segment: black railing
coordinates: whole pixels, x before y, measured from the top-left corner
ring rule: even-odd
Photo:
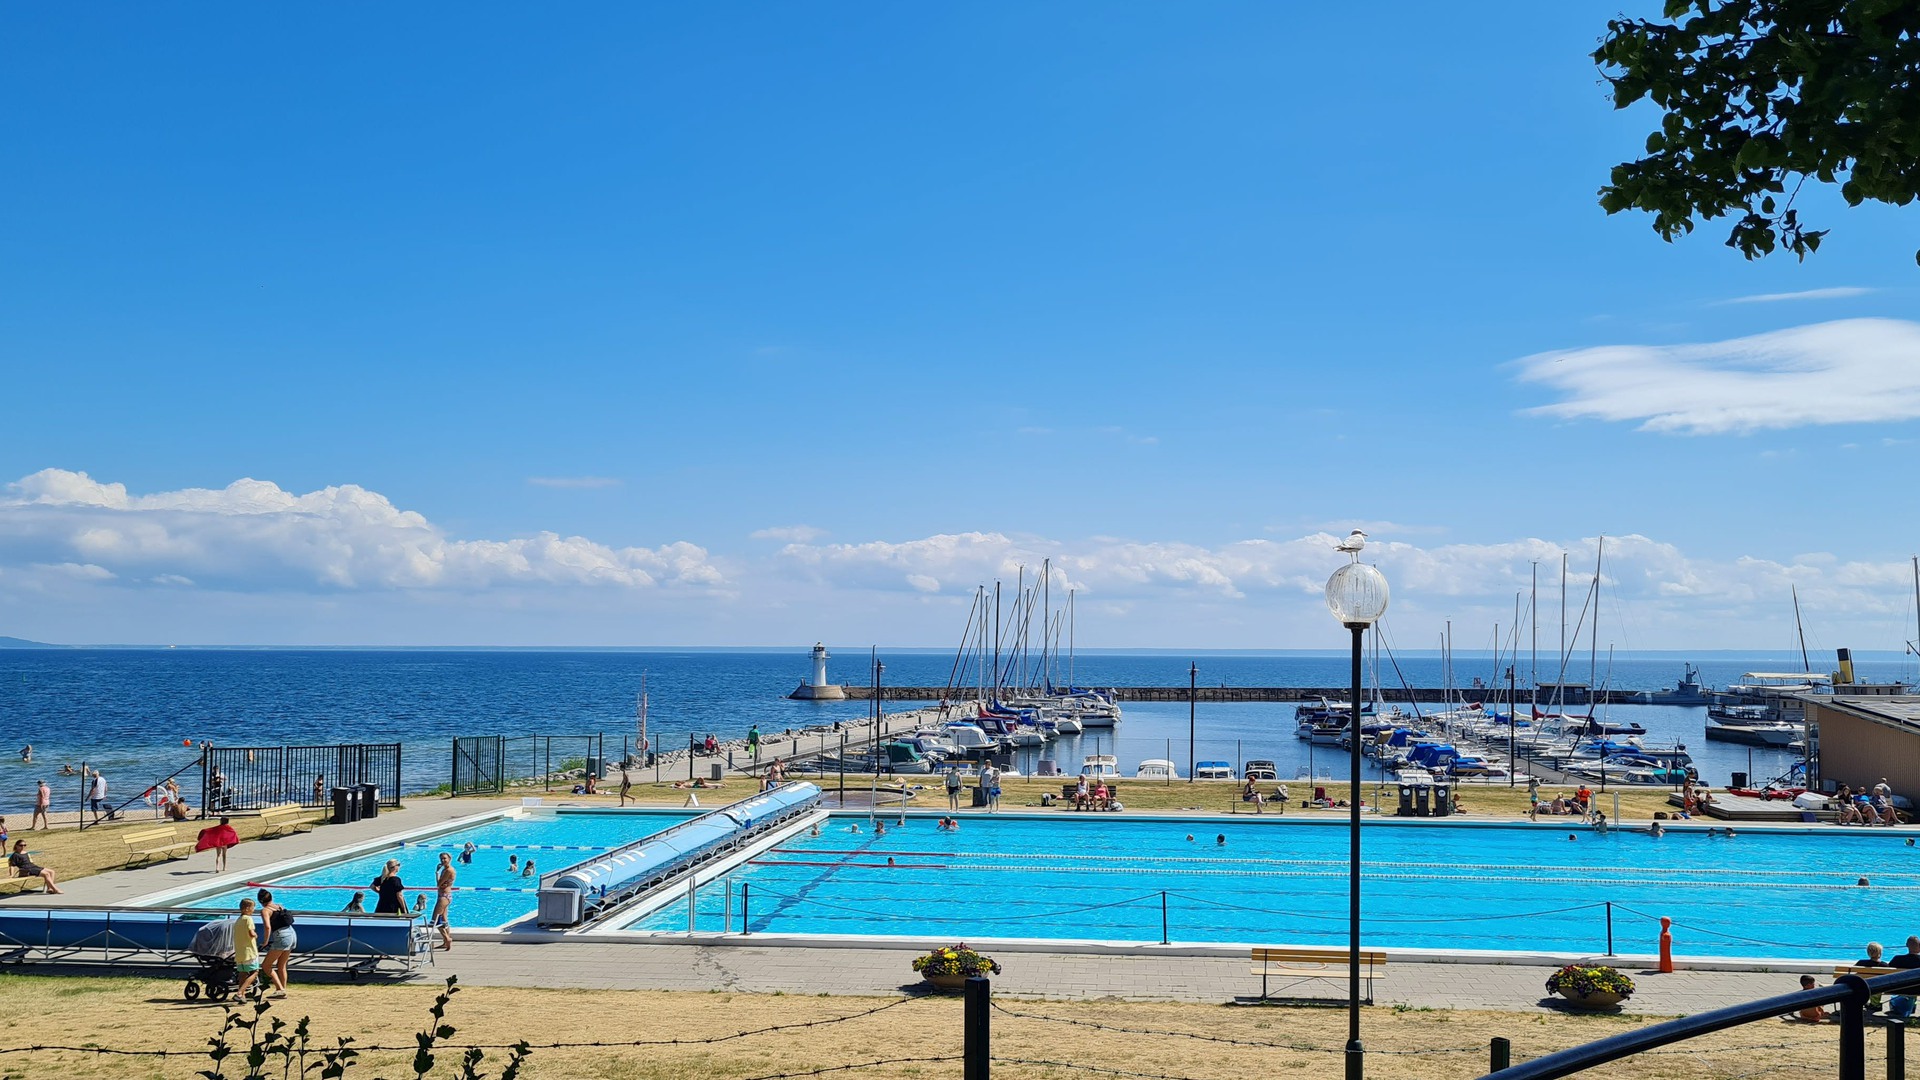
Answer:
[[[458,795],[504,792],[507,783],[506,766],[506,740],[501,735],[454,737],[452,759],[451,794]]]
[[[1920,968],[1866,979],[1854,974],[1844,975],[1828,986],[1767,998],[1654,1025],[1548,1055],[1488,1074],[1481,1080],[1557,1080],[1640,1053],[1753,1022],[1768,1021],[1815,1007],[1840,1005],[1837,1080],[1866,1080],[1865,1015],[1868,999],[1879,994],[1911,994],[1920,989]],[[1904,1028],[1889,1027],[1889,1072],[1904,1068]]]
[[[379,805],[392,809],[399,806],[401,746],[397,744],[339,744],[308,746],[208,747],[203,758],[203,816],[258,809],[286,803],[314,806],[328,805],[332,788],[371,784],[379,789]]]

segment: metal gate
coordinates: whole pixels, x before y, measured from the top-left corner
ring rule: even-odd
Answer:
[[[400,795],[400,743],[388,744],[341,744],[310,746],[209,747],[203,760],[203,816],[258,809],[286,803],[321,806],[329,804],[331,788],[370,784],[378,786],[380,806],[397,809]]]
[[[505,738],[496,736],[456,737],[453,742],[451,790],[454,795],[504,792],[506,785]]]

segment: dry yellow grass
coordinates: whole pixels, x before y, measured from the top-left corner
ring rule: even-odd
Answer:
[[[902,1080],[959,1076],[960,1062],[929,1060],[961,1053],[961,1002],[952,996],[917,999],[862,1017],[891,999],[639,991],[474,988],[461,990],[448,1010],[456,1031],[432,1075],[456,1076],[459,1047],[472,1043],[631,1042],[678,1039],[684,1044],[535,1049],[525,1076],[531,1080],[737,1080],[894,1058],[910,1060],[847,1073],[850,1077]],[[1003,1002],[1006,1011],[993,1015],[995,1075],[1010,1080],[1095,1075],[1064,1067],[1015,1063],[1041,1061],[1206,1080],[1338,1075],[1346,1014],[1339,1009],[1084,1002]],[[223,1022],[221,1007],[183,1002],[175,981],[3,975],[0,983],[0,1049],[43,1044],[183,1051],[181,1058],[128,1058],[62,1051],[0,1054],[0,1080],[53,1077],[81,1080],[186,1080],[208,1064],[202,1051]],[[1363,1017],[1369,1076],[1384,1080],[1472,1078],[1486,1071],[1488,1040],[1497,1035],[1512,1039],[1517,1061],[1657,1021],[1633,1017],[1374,1008]],[[1610,1080],[1721,1080],[1832,1069],[1836,1029],[1770,1021],[1688,1043],[1684,1052],[1640,1057],[1605,1069]],[[361,1045],[411,1047],[440,985],[419,981],[403,985],[299,985],[267,1015],[289,1023],[310,1015],[315,1046],[349,1035]],[[347,1077],[411,1077],[410,1051],[369,1053]],[[796,1024],[816,1025],[706,1043],[749,1029]],[[484,1071],[496,1076],[503,1052],[489,1049]],[[1869,1056],[1878,1058],[1885,1039],[1869,1034]],[[244,1075],[235,1057],[225,1075]]]

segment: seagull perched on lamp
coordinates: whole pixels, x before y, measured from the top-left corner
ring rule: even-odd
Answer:
[[[1355,529],[1343,540],[1336,545],[1335,550],[1349,554],[1357,563],[1358,555],[1365,545],[1366,535],[1362,530]]]

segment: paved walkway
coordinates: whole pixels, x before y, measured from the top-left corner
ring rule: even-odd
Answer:
[[[890,949],[653,945],[626,942],[522,944],[459,941],[453,951],[439,953],[428,977],[457,974],[465,985],[889,995],[919,985],[910,963],[914,950]],[[997,993],[1016,996],[1087,1000],[1223,1003],[1259,994],[1260,981],[1243,957],[1124,956],[1021,952],[998,954],[1005,971],[993,981]],[[1527,965],[1390,963],[1375,985],[1376,1004],[1414,1007],[1543,1011],[1555,1009],[1543,987],[1552,967]],[[1796,975],[1689,970],[1663,975],[1627,965],[1639,988],[1624,1011],[1654,1015],[1683,1015],[1798,989]],[[1272,981],[1274,993],[1344,1002],[1345,978],[1332,980]]]

